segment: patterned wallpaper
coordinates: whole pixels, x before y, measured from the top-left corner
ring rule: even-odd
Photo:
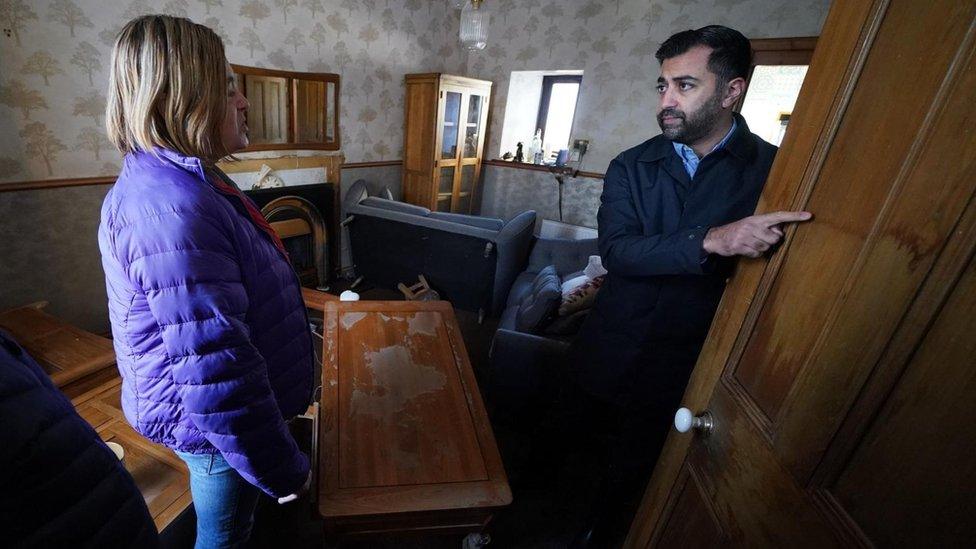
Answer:
[[[468,55],[468,75],[493,80],[495,93],[487,156],[494,158],[500,157],[499,144],[510,72],[525,70],[584,70],[572,137],[590,139],[590,146],[584,161],[583,170],[603,173],[612,158],[622,151],[660,133],[654,117],[656,102],[654,84],[658,75],[658,65],[654,55],[661,42],[675,32],[708,24],[723,24],[739,30],[751,38],[763,38],[819,35],[830,0],[487,0],[493,9],[487,49]]]
[[[415,72],[464,72],[468,54],[457,45],[458,14],[445,0],[168,0],[164,2],[97,0],[0,0],[0,29],[11,29],[0,37],[0,182],[116,174],[120,158],[108,141],[102,126],[111,46],[121,24],[135,16],[157,12],[185,16],[214,28],[224,39],[230,62],[261,67],[338,73],[342,75],[340,125],[347,162],[400,159],[402,147],[403,74]]]
[[[497,157],[509,77],[512,70],[581,69],[585,71],[573,136],[592,140],[584,168],[601,172],[616,153],[659,132],[652,115],[655,100],[652,86],[657,69],[653,54],[661,40],[677,30],[712,22],[730,25],[755,38],[819,34],[829,0],[487,0],[492,13],[488,49],[470,54],[457,46],[458,13],[448,0],[168,0],[164,2],[95,0],[0,0],[0,28],[10,30],[0,37],[0,181],[114,175],[120,159],[107,140],[101,126],[111,42],[124,21],[141,14],[159,12],[185,16],[214,28],[224,39],[231,62],[265,67],[340,73],[343,79],[340,120],[347,162],[400,159],[402,147],[402,74],[433,71],[456,72],[493,80],[495,93],[488,156]]]

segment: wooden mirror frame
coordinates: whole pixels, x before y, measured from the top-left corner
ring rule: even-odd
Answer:
[[[287,79],[287,138],[285,143],[266,143],[250,144],[243,152],[257,151],[307,149],[316,150],[340,150],[341,144],[339,125],[340,75],[330,73],[314,73],[269,69],[232,64],[232,69],[236,75],[268,76]],[[297,92],[296,82],[302,80],[329,83],[334,84],[334,98],[326,97],[326,105],[331,100],[334,110],[334,115],[332,121],[333,140],[318,142],[298,142],[295,138],[295,129],[297,125],[295,104]],[[243,94],[247,96],[247,87],[246,78],[238,78],[238,82]]]

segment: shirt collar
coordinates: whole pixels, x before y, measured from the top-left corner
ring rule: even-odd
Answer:
[[[739,113],[733,113],[734,124],[729,134],[723,140],[723,146],[727,152],[741,159],[747,160],[751,159],[755,152],[755,144],[751,137],[751,133],[745,120]],[[638,158],[638,161],[651,162],[663,159],[672,154],[677,154],[671,140],[654,138],[650,140],[647,147]]]
[[[675,151],[685,160],[695,162],[700,160],[693,148],[683,143],[672,141],[672,144]],[[705,156],[714,152],[724,147],[733,134],[737,127],[737,122],[733,116],[733,122],[729,130],[726,134]]]

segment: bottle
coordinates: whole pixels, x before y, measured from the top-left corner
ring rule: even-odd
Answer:
[[[532,164],[542,164],[543,156],[542,140],[541,133],[541,129],[537,129],[537,131],[532,141],[531,149],[532,155]]]

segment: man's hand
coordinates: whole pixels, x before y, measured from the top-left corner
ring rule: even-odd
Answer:
[[[739,255],[754,258],[759,256],[782,239],[783,231],[780,225],[784,223],[799,222],[810,220],[813,214],[803,211],[794,212],[786,211],[780,211],[771,213],[751,216],[729,224],[712,228],[707,232],[703,242],[703,250],[710,254],[717,254],[723,256],[732,256]]]

